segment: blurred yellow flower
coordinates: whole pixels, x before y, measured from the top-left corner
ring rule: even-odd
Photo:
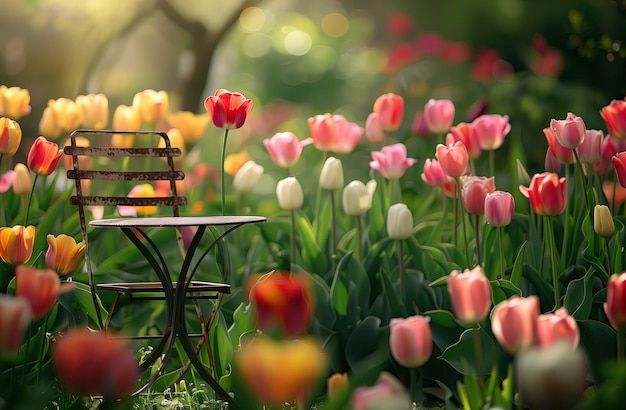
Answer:
[[[49,99],[48,104],[43,113],[39,125],[40,134],[49,139],[57,139],[61,134],[71,132],[80,127],[82,119],[82,113],[79,107],[73,100],[67,98]]]
[[[75,101],[82,113],[82,126],[86,128],[96,129],[99,130],[105,128],[108,122],[109,110],[108,100],[105,94],[97,94],[79,95]]]
[[[247,151],[244,150],[237,153],[230,154],[225,157],[224,162],[224,171],[228,174],[232,176],[236,175],[242,166],[247,162],[252,159],[249,155]]]
[[[179,130],[183,137],[185,142],[188,146],[194,144],[204,132],[210,121],[210,116],[206,113],[202,114],[198,114],[188,111],[178,111],[168,115],[167,120],[170,126]]]
[[[146,89],[146,90],[139,92],[134,96],[132,105],[137,109],[140,118],[143,123],[152,124],[157,124],[166,118],[169,108],[169,97],[166,91],[157,91],[150,89]]]
[[[14,120],[17,120],[31,112],[30,99],[29,90],[18,87],[7,87],[4,85],[0,85],[0,116],[8,117]]]

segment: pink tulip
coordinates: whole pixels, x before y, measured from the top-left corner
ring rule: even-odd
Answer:
[[[619,274],[614,274],[610,276],[608,285],[607,296],[607,300],[604,304],[604,310],[612,327],[616,329],[616,330],[626,328],[626,271]]]
[[[383,147],[381,151],[374,151],[371,153],[373,161],[370,161],[370,167],[375,170],[379,171],[384,178],[393,180],[401,178],[404,174],[406,169],[415,164],[417,160],[413,158],[407,158],[407,153],[406,146],[400,142],[395,144]]]
[[[545,172],[547,173],[536,174],[532,177],[529,188],[520,186],[521,193],[528,198],[533,209],[538,215],[547,216],[554,216],[560,214],[565,208],[566,203],[565,178],[559,178],[558,174]]]
[[[373,386],[355,388],[352,393],[350,401],[353,410],[363,410],[380,409],[385,408],[386,404],[391,400],[401,408],[410,408],[411,401],[402,382],[389,373],[382,372]],[[404,406],[400,405],[404,402]]]
[[[427,124],[425,120],[423,112],[418,111],[414,116],[411,126],[411,133],[416,136],[421,137],[428,137],[430,132]]]
[[[561,168],[561,163],[554,154],[552,150],[551,150],[549,146],[547,150],[546,149],[546,154],[544,162],[544,167],[547,173],[548,172],[555,173],[559,173]]]
[[[474,215],[482,215],[485,210],[485,197],[490,193],[495,191],[495,182],[494,177],[462,176],[461,179],[461,192],[463,204],[467,212]]]
[[[372,142],[379,142],[383,141],[385,134],[378,116],[375,112],[371,112],[368,116],[366,120],[365,127],[365,134],[368,140]]]
[[[465,146],[462,142],[458,141],[451,146],[447,146],[439,143],[436,148],[436,157],[439,162],[446,173],[453,178],[457,178],[466,173],[468,168],[468,153]]]
[[[577,347],[580,339],[580,333],[575,320],[567,311],[564,306],[552,313],[539,315],[536,326],[535,345],[544,347],[563,339],[567,340],[573,349]]]
[[[363,134],[364,129],[356,124],[347,121],[345,116],[328,114],[312,116],[307,121],[314,145],[318,150],[325,151],[331,151],[339,154],[352,152]]]
[[[423,365],[430,357],[432,350],[432,337],[429,324],[430,318],[423,316],[417,315],[403,319],[399,318],[395,318],[390,321],[390,347],[393,358],[404,367],[414,368]]]
[[[377,98],[373,106],[373,111],[376,115],[381,126],[384,131],[395,131],[399,129],[403,120],[404,108],[404,101],[401,96],[391,93],[381,95]]]
[[[30,305],[26,299],[22,297],[16,297],[0,294],[0,357],[17,354],[22,343],[24,332],[31,318],[31,310]]]
[[[501,227],[509,225],[511,222],[514,214],[515,202],[513,196],[509,192],[495,191],[488,194],[485,198],[485,218],[488,223],[496,227]]]
[[[432,186],[439,187],[443,186],[447,181],[448,176],[443,169],[440,163],[435,159],[426,159],[424,165],[424,169],[421,175],[422,179],[427,183]]]
[[[609,105],[602,108],[600,113],[607,126],[607,130],[613,137],[621,140],[626,139],[626,100],[613,100]]]
[[[549,147],[552,153],[558,160],[561,164],[566,165],[573,164],[575,161],[574,153],[572,149],[569,149],[563,146],[557,139],[553,129],[549,127],[543,129],[544,134],[549,145]]]
[[[460,141],[464,144],[468,152],[469,158],[475,159],[481,156],[482,150],[480,143],[475,133],[473,124],[469,123],[460,123],[455,126],[452,126],[448,135],[452,135],[453,139],[453,142]]]
[[[585,137],[586,127],[582,118],[570,113],[569,112],[565,120],[558,120],[552,119],[550,122],[550,127],[554,132],[557,139],[562,146],[569,149],[574,149],[581,145]]]
[[[600,130],[586,130],[584,138],[582,143],[576,149],[580,162],[586,164],[593,164],[600,160],[601,149],[601,145],[604,138],[603,132]]]
[[[496,305],[493,310],[491,316],[491,324],[493,333],[497,340],[504,350],[513,355],[523,351],[533,346],[536,330],[536,324],[539,313],[539,300],[537,296],[533,295],[525,298],[515,296]]]
[[[626,151],[619,153],[612,158],[612,162],[619,182],[622,187],[626,189]]]
[[[487,150],[494,150],[499,148],[502,144],[506,135],[508,134],[511,128],[509,122],[509,118],[507,115],[485,114],[476,118],[472,123],[474,128],[475,138],[477,138],[482,149]]]
[[[429,128],[432,133],[441,134],[448,132],[454,120],[455,111],[455,107],[452,101],[448,100],[437,100],[431,99],[424,105],[424,118]]]
[[[289,168],[295,165],[298,161],[301,155],[303,148],[313,142],[313,141],[310,137],[302,141],[299,141],[297,136],[290,132],[280,132],[275,134],[270,138],[263,141],[264,145],[267,150],[270,157],[275,164],[283,168]]]
[[[491,287],[489,282],[480,266],[476,266],[473,270],[465,270],[462,274],[458,271],[452,271],[447,281],[447,288],[451,298],[453,312],[456,318],[463,323],[468,325],[472,325],[482,321],[490,311],[492,303],[491,299],[492,295]]]

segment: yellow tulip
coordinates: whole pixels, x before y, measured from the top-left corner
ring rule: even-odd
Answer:
[[[55,100],[49,100],[48,104],[43,113],[39,125],[40,134],[50,139],[55,139],[64,133],[68,133],[76,129],[80,126],[82,119],[82,113],[79,107],[73,100],[65,98],[60,98]]]
[[[17,151],[21,142],[22,136],[22,130],[18,123],[10,118],[2,117],[0,120],[0,154],[9,155],[14,155]]]
[[[147,89],[134,95],[132,106],[133,105],[137,109],[140,118],[142,122],[150,124],[157,124],[166,117],[169,109],[169,98],[166,91],[156,91],[151,89]]]
[[[195,114],[189,111],[178,111],[168,115],[167,120],[170,126],[179,129],[187,145],[193,145],[204,132],[210,121],[210,117],[207,113],[203,114]]]
[[[105,94],[97,94],[79,95],[75,101],[82,113],[82,126],[86,128],[90,128],[99,130],[105,128],[108,122],[109,109],[108,100]]]
[[[14,120],[17,120],[31,112],[30,99],[29,90],[18,87],[7,87],[4,85],[0,85],[0,116],[8,117]]]

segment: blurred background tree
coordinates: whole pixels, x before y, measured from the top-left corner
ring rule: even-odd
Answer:
[[[607,0],[544,1],[538,0],[431,1],[427,0],[317,0],[313,2],[290,0],[88,0],[77,3],[73,0],[5,0],[0,7],[0,84],[30,89],[33,113],[20,121],[27,137],[36,138],[39,119],[48,99],[100,92],[107,94],[111,107],[130,103],[134,94],[148,88],[170,92],[171,110],[202,111],[202,100],[219,87],[242,91],[255,100],[256,110],[266,115],[246,138],[265,137],[278,124],[305,137],[307,116],[327,112],[342,113],[352,121],[363,123],[375,98],[383,92],[395,92],[405,97],[408,117],[419,110],[429,98],[451,98],[457,106],[457,122],[468,120],[464,113],[478,100],[486,101],[488,112],[508,114],[522,141],[544,140],[541,130],[553,118],[564,118],[569,110],[584,118],[589,128],[603,128],[598,111],[612,99],[626,95],[624,72],[625,9],[623,3]],[[524,143],[523,150],[530,164],[542,164],[545,151]],[[408,136],[411,120],[407,117],[404,132]]]

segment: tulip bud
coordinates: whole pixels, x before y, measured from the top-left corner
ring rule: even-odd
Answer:
[[[264,171],[263,166],[259,165],[254,161],[250,160],[243,165],[239,170],[235,176],[233,180],[233,184],[236,190],[242,193],[246,193],[251,192],[254,188],[259,179],[262,175]]]
[[[398,203],[391,206],[388,211],[387,218],[387,230],[388,236],[392,239],[402,240],[408,238],[412,235],[413,225],[413,217],[411,212],[405,204],[401,203]]]
[[[303,203],[303,193],[301,185],[295,177],[288,177],[281,180],[277,183],[276,192],[280,207],[285,210],[291,211],[299,209]]]
[[[527,171],[519,159],[516,160],[517,173],[518,181],[520,185],[527,186],[530,184],[531,179]]]
[[[602,237],[607,238],[611,237],[615,232],[615,227],[612,215],[609,208],[605,205],[596,205],[594,208],[594,230],[596,234]]]
[[[327,390],[329,398],[331,399],[339,394],[342,390],[346,389],[349,384],[349,381],[347,373],[333,373],[327,380]]]
[[[514,213],[515,204],[513,196],[510,193],[501,191],[495,191],[486,195],[484,203],[485,218],[488,223],[496,227],[501,227],[509,225],[511,223]]]
[[[343,187],[344,181],[343,170],[341,161],[338,159],[333,157],[329,157],[325,162],[320,175],[319,183],[322,189],[335,191]]]
[[[14,168],[14,172],[13,189],[16,195],[24,196],[28,195],[31,189],[33,184],[31,175],[29,169],[25,165],[21,163],[17,163]]]
[[[345,214],[352,216],[360,216],[366,213],[371,207],[372,200],[371,199],[371,194],[367,186],[360,181],[356,180],[349,183],[343,190],[343,206]]]

